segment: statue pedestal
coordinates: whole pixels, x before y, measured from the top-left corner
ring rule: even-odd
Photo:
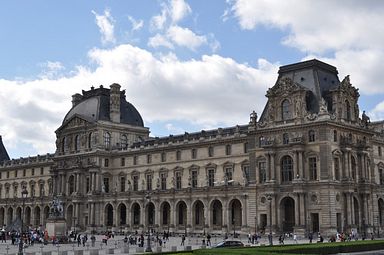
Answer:
[[[46,225],[46,229],[50,238],[51,238],[54,236],[57,238],[59,238],[66,235],[67,225],[66,227],[66,222],[65,218],[48,218],[47,221]]]

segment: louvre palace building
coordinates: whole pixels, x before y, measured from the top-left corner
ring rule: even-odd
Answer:
[[[262,113],[251,112],[248,124],[152,138],[138,111],[127,99],[119,84],[113,84],[108,88],[101,86],[73,95],[71,108],[56,131],[56,151],[52,154],[10,159],[0,139],[0,225],[10,225],[15,219],[23,217],[24,222],[31,227],[45,226],[53,196],[62,200],[67,227],[84,231],[146,231],[150,229],[161,232],[166,231],[178,233],[269,233],[294,232],[302,236],[315,231],[327,235],[354,230],[369,233],[384,233],[384,121],[371,122],[358,106],[359,91],[350,82],[349,75],[340,81],[335,67],[315,59],[280,67],[276,83],[266,92],[267,102]],[[27,198],[22,198],[21,190],[25,187],[28,192]]]

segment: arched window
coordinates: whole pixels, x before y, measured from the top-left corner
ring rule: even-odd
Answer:
[[[311,130],[308,132],[308,136],[309,142],[314,142],[316,140],[315,131],[313,130]]]
[[[128,139],[126,135],[122,135],[121,138],[121,148],[123,149],[127,149],[128,145]]]
[[[76,135],[75,138],[75,150],[76,152],[80,150],[80,140],[79,135]]]
[[[281,179],[283,183],[287,182],[291,182],[293,178],[293,162],[291,157],[289,156],[284,156],[281,161]]]
[[[104,134],[104,144],[105,148],[110,148],[111,142],[111,137],[110,133],[106,132]]]
[[[283,144],[289,144],[289,137],[288,133],[284,133],[283,136]]]
[[[350,121],[351,119],[351,109],[350,104],[348,100],[345,101],[346,113],[346,119]]]
[[[291,118],[290,105],[290,104],[289,100],[285,99],[282,103],[281,107],[282,109],[282,120],[287,120]]]

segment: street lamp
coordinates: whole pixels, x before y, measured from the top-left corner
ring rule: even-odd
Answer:
[[[149,207],[147,212],[148,212],[147,218],[148,217],[147,219],[148,223],[147,222],[148,226],[148,233],[147,242],[147,246],[145,250],[145,252],[152,252],[151,245],[150,235],[149,220]],[[151,197],[149,196],[151,195],[147,194],[145,195],[145,199],[149,202]]]
[[[269,209],[270,213],[269,222],[269,228],[270,230],[268,238],[269,238],[269,243],[272,247],[273,243],[272,232],[272,205],[271,207],[272,203],[272,197],[270,194],[267,198],[269,202]]]
[[[23,186],[22,189],[21,193],[22,197],[22,202],[23,200],[22,206],[21,223],[21,231],[20,235],[19,248],[18,255],[23,255],[23,224],[24,226],[23,220],[24,214],[25,200],[28,194],[28,192],[25,186]]]

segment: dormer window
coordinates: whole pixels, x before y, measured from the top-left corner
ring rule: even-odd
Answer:
[[[290,105],[290,104],[289,100],[285,99],[282,103],[281,105],[282,111],[282,120],[287,120],[291,118]]]

